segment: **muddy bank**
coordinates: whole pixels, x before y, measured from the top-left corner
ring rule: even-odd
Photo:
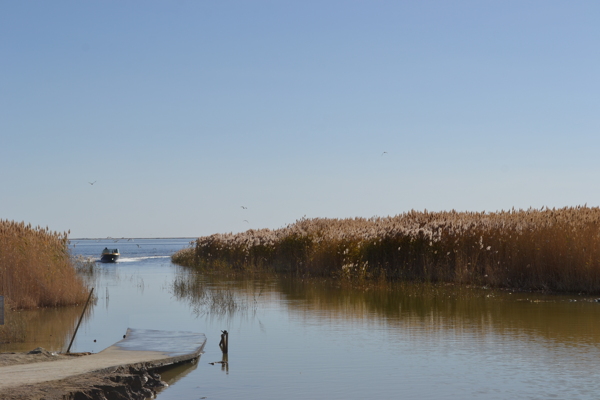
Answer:
[[[150,371],[143,367],[127,367],[108,373],[92,373],[79,375],[66,379],[41,383],[34,385],[26,385],[0,390],[0,398],[12,400],[89,400],[111,400],[116,399],[129,400],[141,400],[154,397],[157,391],[167,386],[158,373]],[[37,349],[28,353],[0,353],[0,365],[7,366],[21,364],[43,362],[51,362],[71,357],[84,357],[90,353],[70,355],[51,353],[42,349]]]

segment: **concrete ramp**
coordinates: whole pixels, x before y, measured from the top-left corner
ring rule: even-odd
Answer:
[[[150,370],[199,358],[206,342],[206,336],[200,333],[129,329],[124,339],[98,353],[87,356],[69,358],[61,360],[0,367],[0,390],[11,387],[26,385],[32,385],[51,381],[64,379],[82,374],[98,372],[111,372],[123,367],[143,367]]]

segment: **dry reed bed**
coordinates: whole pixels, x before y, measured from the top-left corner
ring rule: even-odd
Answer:
[[[87,298],[87,290],[81,278],[77,275],[69,252],[67,233],[52,232],[47,228],[33,228],[29,225],[6,220],[0,220],[0,294],[5,296],[5,300],[11,308],[20,309],[61,306],[80,303]]]
[[[558,209],[535,209],[492,212],[409,212],[394,217],[341,219],[303,219],[278,230],[251,230],[236,234],[217,234],[197,239],[191,247],[174,255],[173,261],[182,265],[210,268],[227,268],[241,270],[270,268],[274,270],[312,276],[331,276],[358,282],[376,279],[413,281],[446,282],[562,292],[600,293],[600,208],[583,206]]]

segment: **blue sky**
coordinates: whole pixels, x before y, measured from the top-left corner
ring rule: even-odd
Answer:
[[[302,217],[365,217],[395,215],[412,209],[476,211],[549,206],[599,205],[600,91],[600,3],[592,1],[347,1],[0,1],[0,218],[71,231],[71,237],[156,237],[195,236],[284,226]]]

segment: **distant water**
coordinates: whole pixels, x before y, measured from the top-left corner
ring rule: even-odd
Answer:
[[[165,239],[130,239],[125,238],[121,239],[75,239],[70,241],[70,247],[73,253],[99,261],[102,250],[106,247],[110,249],[118,248],[121,254],[119,262],[135,262],[143,259],[160,258],[169,258],[172,254],[181,249],[190,246],[191,238]]]
[[[77,335],[73,351],[99,351],[121,339],[127,328],[193,331],[205,333],[208,339],[205,353],[197,364],[186,364],[167,371],[163,376],[172,384],[158,395],[158,399],[469,399],[596,399],[600,390],[600,305],[585,297],[531,295],[475,289],[413,285],[398,286],[394,291],[368,291],[345,289],[323,282],[280,279],[239,279],[197,275],[172,264],[169,257],[176,251],[189,245],[190,239],[137,239],[115,242],[108,240],[73,240],[73,253],[98,258],[104,247],[118,247],[123,257],[117,264],[98,264],[100,271],[93,281],[99,299]],[[228,364],[208,364],[223,360],[218,344],[223,329],[230,331]]]

